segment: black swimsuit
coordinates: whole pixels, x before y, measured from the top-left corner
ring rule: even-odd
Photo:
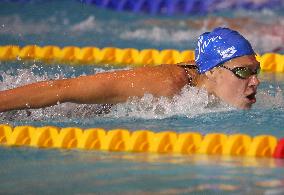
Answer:
[[[192,81],[193,80],[192,76],[189,71],[191,69],[197,69],[199,68],[195,65],[191,64],[182,64],[178,65],[178,66],[182,67],[185,71],[188,77],[188,84],[191,86],[193,86]]]

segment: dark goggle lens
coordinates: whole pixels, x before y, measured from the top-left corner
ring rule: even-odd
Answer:
[[[255,70],[253,70],[247,67],[239,67],[232,69],[233,73],[238,77],[244,79],[246,79],[253,75],[258,75],[260,71],[260,68],[258,68]]]

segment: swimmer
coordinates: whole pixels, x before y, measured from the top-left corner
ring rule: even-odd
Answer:
[[[162,65],[154,67],[141,67],[128,70],[123,70],[112,72],[107,72],[67,79],[39,82],[0,92],[0,112],[19,109],[36,108],[51,106],[59,103],[70,102],[86,104],[114,104],[127,101],[128,97],[143,97],[146,93],[151,94],[156,97],[172,97],[179,94],[184,86],[188,85],[207,90],[208,94],[212,94],[221,100],[239,109],[250,109],[252,105],[256,102],[256,96],[257,88],[260,82],[257,77],[260,69],[260,65],[250,44],[245,38],[236,31],[226,28],[219,27],[210,32],[203,33],[199,38],[195,52],[195,61],[191,62],[180,63],[175,65]]]

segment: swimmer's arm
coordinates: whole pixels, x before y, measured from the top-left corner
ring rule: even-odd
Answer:
[[[34,83],[8,90],[0,91],[0,112],[12,110],[24,109],[31,108],[38,108],[50,106],[61,103],[65,102],[86,103],[116,103],[125,100],[125,97],[112,97],[121,95],[115,93],[116,90],[112,86],[115,82],[114,83],[115,72],[112,73],[102,73],[94,75],[87,76],[83,76],[76,78],[58,80],[50,81],[45,81]]]
[[[3,91],[0,91],[0,112],[19,109],[32,108],[37,108],[49,106],[54,105],[62,99],[64,90],[62,90],[65,86],[65,80],[59,80],[55,81],[47,81],[39,82]]]
[[[171,73],[175,70],[164,68],[137,68],[137,69],[122,71],[101,73],[99,74],[68,79],[49,81],[45,81],[31,84],[13,89],[0,92],[0,112],[17,109],[34,108],[39,108],[54,105],[58,103],[68,102],[81,103],[92,103],[96,104],[105,103],[111,103],[113,104],[126,101],[130,97],[136,96],[141,97],[146,93],[152,94],[155,96],[173,96],[184,84],[184,79],[179,79],[180,77],[177,72],[176,79],[172,79]]]

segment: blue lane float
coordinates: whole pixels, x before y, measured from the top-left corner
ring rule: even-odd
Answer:
[[[102,8],[106,8],[118,11],[130,11],[136,13],[140,13],[140,12],[152,14],[166,14],[170,15],[175,14],[203,14],[217,11],[227,9],[235,9],[242,8],[240,9],[258,10],[266,8],[270,9],[283,6],[283,0],[268,0],[261,2],[256,2],[252,0],[242,0],[224,3],[224,1],[216,0],[153,0],[92,0],[79,0],[80,2],[88,4],[92,4]]]
[[[96,5],[97,7],[110,9],[118,11],[127,11],[137,13],[147,13],[155,15],[156,14],[164,14],[168,15],[181,14],[190,15],[203,14],[215,12],[223,10],[242,9],[252,10],[271,9],[276,9],[284,6],[283,0],[265,0],[261,2],[258,2],[254,0],[223,1],[219,0],[72,0],[74,1],[78,1],[82,3]],[[0,0],[0,2],[7,2],[34,3],[38,3],[46,1],[44,0]]]

